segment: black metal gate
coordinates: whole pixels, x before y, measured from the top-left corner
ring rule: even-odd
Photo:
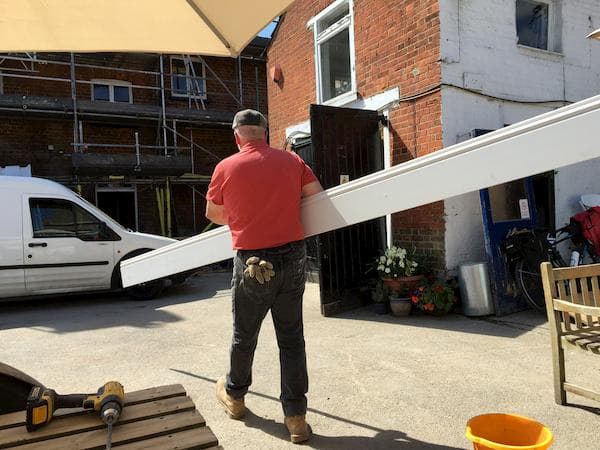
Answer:
[[[376,111],[331,107],[311,104],[310,114],[311,128],[311,145],[299,145],[297,151],[313,169],[325,189],[350,181],[383,169],[383,153],[380,129],[380,117]],[[323,315],[328,316],[360,306],[369,298],[368,278],[365,273],[369,265],[385,246],[385,219],[379,218],[338,230],[322,234],[308,242],[309,264],[318,267],[321,297],[321,310]],[[356,204],[357,209],[366,206]]]

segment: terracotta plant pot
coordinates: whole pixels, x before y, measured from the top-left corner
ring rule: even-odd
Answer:
[[[407,316],[411,314],[412,304],[410,298],[404,298],[390,297],[389,302],[392,315],[402,317]]]
[[[424,279],[424,275],[415,275],[409,277],[387,278],[383,278],[382,280],[387,287],[393,292],[400,292],[405,288],[409,293],[415,290],[418,286],[420,281]]]

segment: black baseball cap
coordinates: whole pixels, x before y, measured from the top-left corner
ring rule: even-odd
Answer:
[[[258,111],[250,109],[246,109],[238,112],[235,115],[232,124],[232,129],[236,128],[243,125],[247,125],[258,126],[267,129],[268,124],[265,116]]]

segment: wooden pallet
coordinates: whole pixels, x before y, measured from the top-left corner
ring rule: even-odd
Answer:
[[[158,449],[162,450],[209,449],[220,449],[217,438],[206,424],[204,419],[186,393],[181,384],[163,386],[127,393],[123,410],[118,422],[113,426],[112,437],[112,446],[120,450]],[[106,448],[107,428],[99,418],[97,413],[79,409],[58,411],[50,423],[35,432],[26,432],[24,411],[0,415],[0,449],[34,450],[89,450],[93,449],[102,450]]]

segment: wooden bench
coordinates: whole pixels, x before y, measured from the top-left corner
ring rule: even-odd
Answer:
[[[546,262],[541,265],[542,278],[551,337],[553,366],[555,401],[563,406],[566,402],[566,392],[577,394],[596,401],[600,401],[600,393],[587,388],[576,385],[566,381],[564,350],[567,347],[600,354],[600,289],[599,285],[600,269],[600,264],[563,268],[552,268],[551,264]]]
[[[112,446],[121,450],[168,449],[220,449],[217,439],[181,385],[175,384],[126,393],[125,404],[119,421],[113,426],[112,437]],[[37,450],[106,449],[107,427],[100,419],[97,413],[77,409],[59,411],[49,424],[34,432],[27,432],[25,425],[25,411],[0,415],[0,449]]]

